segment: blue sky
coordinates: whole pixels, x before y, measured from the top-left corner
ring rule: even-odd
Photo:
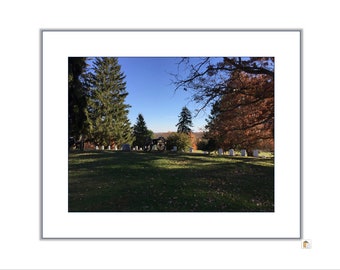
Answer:
[[[201,131],[205,127],[207,115],[210,111],[208,108],[207,113],[202,112],[195,118],[195,110],[199,107],[195,102],[191,101],[191,94],[180,89],[175,92],[175,87],[171,81],[174,78],[169,74],[177,73],[177,69],[180,58],[168,57],[120,57],[118,59],[122,70],[126,76],[127,90],[129,94],[126,99],[126,103],[131,106],[129,116],[132,125],[136,124],[136,118],[140,112],[143,116],[148,128],[154,132],[164,132],[177,130],[178,117],[183,107],[187,106],[192,113],[193,119],[193,131]]]

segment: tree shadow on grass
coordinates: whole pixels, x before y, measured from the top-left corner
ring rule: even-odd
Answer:
[[[182,155],[172,155],[161,153],[143,153],[104,152],[100,153],[70,156],[69,167],[69,212],[76,212],[274,212],[274,166],[265,166],[244,159],[210,158],[206,156]]]

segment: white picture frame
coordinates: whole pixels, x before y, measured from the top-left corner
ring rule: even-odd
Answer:
[[[295,30],[82,30],[69,30],[43,29],[41,33],[41,71],[43,108],[42,113],[43,150],[42,207],[41,213],[42,223],[41,238],[46,239],[128,239],[132,238],[149,239],[189,239],[193,238],[198,239],[301,239],[301,169],[300,165],[301,139],[300,131],[301,127],[301,30]],[[68,60],[69,56],[114,56],[118,57],[157,56],[275,56],[275,211],[271,213],[68,213],[68,173],[67,120],[68,102],[67,97],[68,85],[67,76]]]

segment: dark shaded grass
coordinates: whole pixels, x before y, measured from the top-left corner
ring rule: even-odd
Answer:
[[[73,152],[69,154],[69,212],[76,212],[274,212],[274,159],[264,159],[244,157],[211,156],[200,154],[151,153],[137,152],[103,151],[94,151],[90,152]]]

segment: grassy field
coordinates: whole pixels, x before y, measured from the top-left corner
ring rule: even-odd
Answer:
[[[190,153],[151,152],[149,153],[139,152],[103,151],[90,151],[86,152],[70,152],[69,157],[69,212],[76,212],[270,212],[274,211],[274,158],[235,157],[221,156],[212,156]]]

